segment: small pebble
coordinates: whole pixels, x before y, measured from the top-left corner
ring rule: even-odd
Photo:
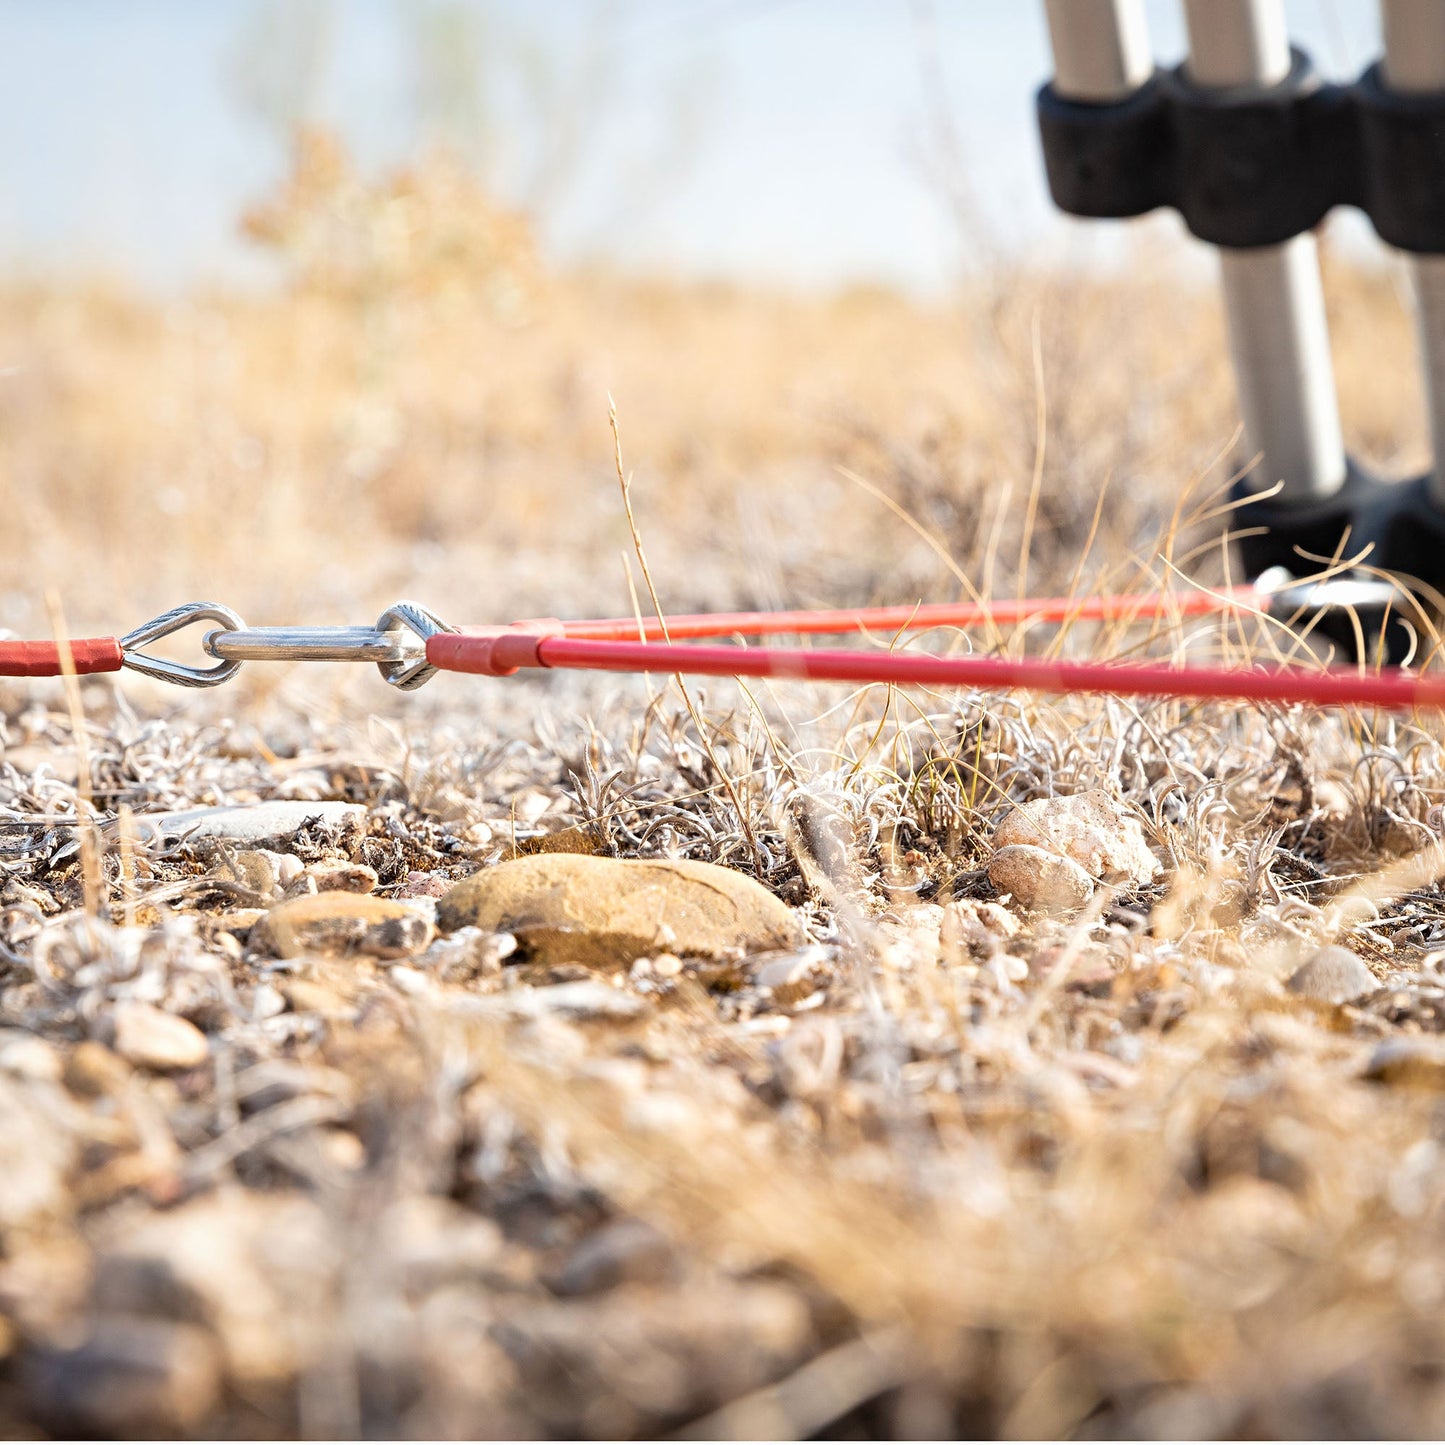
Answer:
[[[321,893],[290,898],[276,905],[250,933],[250,947],[286,959],[314,951],[332,953],[362,952],[379,958],[398,958],[423,949],[433,934],[432,924],[417,911],[419,906],[333,888]]]
[[[56,1082],[62,1078],[64,1064],[60,1052],[51,1044],[33,1034],[8,1035],[0,1046],[0,1067],[13,1074],[33,1081]]]
[[[413,870],[408,875],[402,886],[397,890],[395,895],[398,899],[435,898],[443,898],[453,882],[445,874]]]
[[[389,971],[389,976],[395,986],[404,994],[415,997],[427,994],[432,991],[432,980],[427,974],[417,969],[400,964],[396,964]]]
[[[487,996],[462,996],[462,1000],[473,1012],[523,1018],[543,1018],[549,1016],[578,1020],[609,1020],[622,1021],[636,1017],[647,1010],[649,1004],[635,996],[595,979],[585,978],[576,981],[538,987],[522,987]]]
[[[291,898],[333,891],[358,894],[371,894],[378,884],[378,873],[367,865],[330,859],[304,866],[286,889],[286,897]]]
[[[274,1017],[284,1012],[287,1006],[287,1000],[276,987],[268,982],[262,982],[254,989],[252,997],[252,1017],[257,1020]]]
[[[1088,877],[1137,885],[1151,882],[1162,870],[1133,811],[1101,789],[1091,789],[1074,795],[1033,800],[1014,809],[996,826],[992,840],[997,849],[1019,844],[1037,847],[1065,856],[1079,865]]]
[[[1340,1004],[1380,988],[1379,982],[1360,957],[1347,947],[1333,945],[1320,950],[1291,974],[1284,985],[1288,991],[1299,996],[1327,1003]]]
[[[1094,893],[1093,879],[1080,865],[1065,857],[1028,844],[1012,844],[999,849],[989,864],[988,879],[999,892],[1009,894],[1024,908],[1060,912],[1082,907]]]
[[[112,1016],[115,1033],[115,1051],[130,1063],[156,1071],[182,1070],[197,1067],[209,1057],[209,1046],[205,1035],[187,1020],[167,1013],[149,1004],[127,1000],[116,1005]]]
[[[97,1040],[86,1040],[77,1045],[66,1062],[63,1078],[66,1086],[71,1092],[84,1097],[101,1097],[116,1093],[123,1087],[131,1072],[129,1064],[112,1050]]]

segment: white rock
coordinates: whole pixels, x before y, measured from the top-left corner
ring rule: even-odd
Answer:
[[[1035,800],[1017,807],[996,826],[992,840],[996,848],[1021,845],[1044,849],[1072,860],[1096,880],[1140,884],[1151,882],[1162,868],[1150,849],[1138,819],[1123,805],[1101,790],[1096,789],[1069,796]]]
[[[132,1064],[158,1071],[178,1070],[196,1067],[208,1059],[209,1047],[205,1035],[187,1020],[167,1013],[149,1004],[126,1000],[114,1008],[115,1051]]]
[[[506,1016],[518,1019],[534,1019],[552,1017],[577,1020],[630,1019],[646,1012],[648,1005],[642,1000],[598,980],[582,979],[576,981],[542,987],[521,987],[498,994],[456,999],[450,1005],[454,1012]]]
[[[329,828],[350,829],[363,827],[367,810],[363,805],[332,801],[275,800],[252,805],[198,808],[137,817],[139,827],[157,829],[164,838],[193,840],[217,838],[259,847],[267,842],[289,842],[304,827],[318,823]]]
[[[1291,974],[1284,987],[1293,994],[1335,1004],[1342,1003],[1378,989],[1380,984],[1361,958],[1350,949],[1336,945],[1321,949]]]
[[[1024,844],[1011,844],[998,850],[989,864],[988,874],[990,881],[999,892],[1009,894],[1025,908],[1049,911],[1064,911],[1082,906],[1093,894],[1094,884],[1088,873],[1076,862],[1040,847]]]

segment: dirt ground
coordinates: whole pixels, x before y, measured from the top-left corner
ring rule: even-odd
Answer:
[[[223,691],[185,694],[130,675],[0,690],[0,1427],[8,1433],[445,1436],[1438,1435],[1445,1432],[1445,1056],[1444,733],[1439,719],[1260,707],[706,683],[683,696],[668,679],[440,679],[403,696],[366,667],[251,666]],[[1156,237],[1120,276],[984,275],[934,306],[873,292],[809,298],[541,271],[520,228],[443,168],[369,193],[322,147],[252,231],[282,251],[292,278],[280,295],[143,298],[101,283],[37,283],[0,290],[0,502],[9,521],[0,626],[45,637],[58,608],[73,636],[120,631],[193,597],[229,603],[252,622],[367,622],[404,595],[456,622],[628,613],[641,579],[621,504],[607,413],[614,398],[641,536],[664,607],[675,610],[1120,589],[1226,576],[1214,509],[1229,478],[1233,411],[1213,297]],[[720,861],[787,904],[804,939],[791,952],[706,958],[659,952],[613,968],[481,930],[437,934],[430,914],[450,886],[555,837],[609,857]],[[1160,873],[1057,916],[1001,902],[987,876],[994,827],[1016,804],[1100,788],[1141,826]],[[1357,453],[1395,472],[1423,463],[1409,324],[1395,280],[1329,261],[1329,287],[1347,434]],[[972,646],[1237,660],[1269,645],[1263,623],[1032,631]],[[155,826],[158,814],[276,800],[317,808],[266,846]],[[1327,943],[1348,946],[1373,979],[1342,1003],[1290,992],[1282,982]],[[315,883],[324,925],[297,938],[268,919]]]

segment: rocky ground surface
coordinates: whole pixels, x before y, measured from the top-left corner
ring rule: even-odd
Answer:
[[[83,746],[48,693],[12,693],[0,763],[0,1422],[9,1433],[261,1435],[1357,1434],[1445,1429],[1442,1108],[1445,1083],[1440,741],[1424,724],[1262,712],[958,699],[917,725],[858,718],[889,758],[821,768],[735,717],[702,739],[665,689],[496,734],[436,725],[362,748],[295,714],[263,725],[148,717],[92,688]]]

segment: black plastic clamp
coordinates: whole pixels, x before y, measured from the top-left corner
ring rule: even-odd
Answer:
[[[1132,218],[1162,207],[1174,207],[1195,236],[1214,245],[1239,248],[1279,244],[1318,225],[1335,205],[1363,209],[1383,241],[1410,252],[1445,254],[1445,92],[1399,93],[1383,85],[1377,64],[1348,87],[1322,82],[1305,53],[1295,49],[1289,76],[1273,87],[1201,87],[1190,82],[1183,68],[1157,71],[1140,89],[1118,103],[1065,100],[1048,84],[1037,93],[1037,112],[1050,191],[1057,206],[1073,215],[1098,218]]]

